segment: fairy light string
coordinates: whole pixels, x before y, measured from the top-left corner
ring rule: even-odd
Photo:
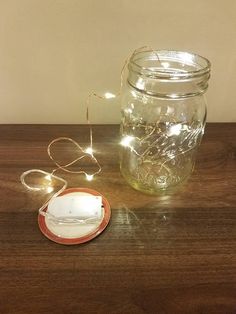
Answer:
[[[120,84],[119,91],[115,94],[108,92],[107,91],[104,95],[100,95],[95,92],[91,92],[88,96],[86,100],[86,122],[89,128],[89,136],[90,142],[88,147],[84,149],[79,143],[72,139],[68,137],[60,137],[53,140],[48,144],[47,151],[49,158],[54,162],[57,167],[53,170],[51,174],[53,174],[59,169],[66,172],[78,174],[85,174],[86,178],[90,176],[95,176],[101,172],[101,167],[97,159],[94,155],[93,146],[93,133],[92,126],[90,120],[90,108],[91,98],[93,97],[104,100],[118,97],[121,93],[123,85],[124,77],[124,73],[127,65],[134,55],[138,52],[144,51],[148,49],[155,53],[159,61],[160,61],[157,53],[151,48],[147,46],[144,46],[134,50],[130,56],[126,59],[122,67],[120,77]],[[83,154],[73,160],[69,163],[62,165],[56,161],[52,154],[51,149],[54,144],[61,141],[67,141],[73,143],[77,151]],[[77,171],[68,169],[68,167],[72,166],[78,161],[86,157],[89,156],[97,166],[98,168],[93,174],[89,174],[82,169]],[[25,184],[25,181],[21,180],[23,185],[31,190],[35,189]],[[30,174],[31,170],[25,172],[24,177]],[[32,169],[33,172],[36,169]]]
[[[68,184],[66,180],[59,176],[54,175],[56,171],[61,170],[68,173],[77,174],[84,174],[88,181],[92,181],[94,176],[101,172],[101,166],[97,159],[94,155],[93,150],[93,136],[92,127],[89,118],[89,102],[91,97],[96,95],[97,97],[101,98],[103,97],[93,93],[88,96],[87,102],[86,117],[87,123],[89,127],[90,141],[90,146],[84,149],[78,142],[71,138],[67,137],[61,137],[53,139],[47,146],[47,153],[49,157],[54,163],[57,167],[53,169],[51,173],[44,171],[40,169],[33,169],[23,172],[20,178],[21,182],[25,187],[31,191],[41,191],[45,193],[51,193],[53,190],[51,183],[52,179],[56,180],[63,183],[63,186],[48,199],[38,210],[40,215],[47,216],[53,222],[56,224],[71,223],[91,223],[91,218],[81,220],[81,219],[65,217],[62,219],[56,217],[45,210],[51,200],[61,194],[66,188]],[[62,165],[57,160],[52,153],[52,148],[56,143],[64,141],[74,144],[75,151],[79,156],[70,162]],[[97,169],[93,172],[89,173],[82,169],[76,170],[72,170],[68,168],[72,166],[86,157],[89,157]],[[36,187],[26,182],[27,177],[34,174],[43,174],[45,179],[48,181],[48,184],[41,186]]]
[[[45,209],[50,201],[64,191],[68,185],[67,181],[60,176],[54,174],[59,170],[73,174],[84,174],[87,181],[92,181],[94,177],[100,173],[102,169],[99,162],[94,154],[93,145],[93,131],[90,119],[90,104],[93,97],[104,100],[120,96],[123,86],[125,71],[130,60],[139,52],[152,52],[162,67],[163,65],[159,58],[158,53],[149,46],[144,46],[137,49],[135,49],[125,61],[120,72],[120,84],[118,92],[115,94],[108,92],[102,95],[95,92],[91,92],[86,99],[86,124],[88,125],[89,133],[89,143],[88,147],[84,148],[76,141],[74,139],[67,137],[59,137],[54,139],[48,144],[47,151],[48,156],[56,166],[51,172],[46,172],[40,169],[33,169],[25,171],[21,176],[21,182],[26,188],[32,191],[43,191],[46,193],[52,192],[52,188],[50,184],[52,179],[58,180],[58,181],[63,183],[63,186],[46,201],[39,209],[39,213],[43,215],[51,215],[45,211]],[[63,165],[64,164],[59,163],[52,152],[52,147],[58,142],[68,142],[74,144],[74,149],[78,156],[71,161]],[[128,148],[138,156],[138,158],[143,159],[156,142],[150,141],[150,144],[144,152],[138,153],[132,145],[133,140],[138,140],[140,144],[145,141],[148,142],[149,138],[155,133],[158,127],[161,117],[160,118],[151,129],[150,132],[146,132],[145,137],[141,138],[134,137],[127,135],[122,138],[120,144]],[[27,177],[35,173],[39,173],[45,176],[48,181],[47,187],[34,187],[26,182]],[[75,166],[76,163],[88,157],[96,168],[97,169],[90,174],[81,167],[77,170],[72,170],[69,167]],[[167,163],[175,157],[170,157],[161,163],[160,169],[165,168],[168,170]],[[187,151],[178,151],[177,156],[184,154],[194,148],[190,147]],[[56,221],[54,216],[50,218]],[[63,222],[57,221],[59,223]]]

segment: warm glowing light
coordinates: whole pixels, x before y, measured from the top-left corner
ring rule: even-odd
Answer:
[[[87,181],[92,181],[94,176],[94,175],[85,174]]]
[[[179,97],[178,94],[172,93],[174,94],[170,94],[170,98],[175,99],[177,99]]]
[[[45,178],[46,180],[51,181],[52,179],[51,180],[51,175],[46,175]]]
[[[179,135],[181,132],[182,128],[182,124],[174,124],[176,125],[172,125],[169,130],[168,133],[169,136],[175,135]]]
[[[53,187],[49,186],[46,188],[47,193],[51,193],[53,191]]]
[[[130,147],[130,143],[134,140],[134,137],[132,136],[126,136],[121,140],[120,144],[125,147]]]
[[[88,147],[85,149],[85,153],[92,155],[93,155],[93,151],[92,147]]]
[[[130,114],[132,113],[132,109],[131,108],[127,108],[126,110],[125,108],[125,113]]]
[[[108,92],[107,91],[104,95],[105,98],[108,99],[114,98],[117,96],[115,94]]]

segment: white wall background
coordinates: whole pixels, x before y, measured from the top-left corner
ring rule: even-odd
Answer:
[[[158,49],[167,48],[191,51],[209,58],[212,63],[212,74],[208,95],[208,121],[236,121],[236,102],[235,98],[236,82],[236,0],[228,0],[109,0],[0,0],[0,123],[85,123],[85,99],[92,90],[102,93],[109,90],[114,92],[119,88],[120,71],[125,59],[135,48],[145,45]],[[119,122],[119,104],[116,100],[106,102],[94,100],[91,106],[92,123],[112,123]]]

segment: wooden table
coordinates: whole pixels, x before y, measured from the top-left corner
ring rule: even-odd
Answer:
[[[63,125],[0,125],[0,255],[0,314],[57,313],[73,314],[78,313],[138,313],[166,313],[175,314],[182,313],[223,314],[236,313],[236,129],[236,124],[208,124],[198,156],[196,168],[190,180],[179,192],[171,196],[152,197],[136,191],[126,184],[119,171],[118,160],[118,126],[94,126],[94,139],[97,156],[102,166],[102,172],[93,182],[87,182],[83,176],[62,174],[68,181],[70,187],[90,187],[104,194],[110,202],[112,209],[112,218],[108,227],[100,236],[86,244],[74,246],[64,246],[52,242],[42,235],[37,224],[37,211],[44,200],[42,196],[25,190],[19,180],[20,174],[27,169],[40,168],[47,171],[54,168],[46,153],[46,148],[49,141],[58,136],[70,136],[84,145],[88,138],[88,130],[87,126]]]

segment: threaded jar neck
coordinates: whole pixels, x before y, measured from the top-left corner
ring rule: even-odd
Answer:
[[[141,92],[143,92],[153,96],[164,98],[185,98],[202,94],[207,90],[209,77],[210,77],[210,62],[205,58],[199,55],[187,52],[166,50],[155,51],[151,51],[138,52],[133,55],[130,60],[128,66],[129,71],[128,78],[128,83],[133,87]]]

